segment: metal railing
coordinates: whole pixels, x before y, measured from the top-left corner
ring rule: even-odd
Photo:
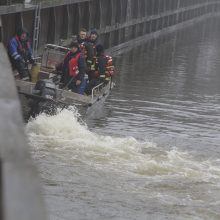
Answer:
[[[93,102],[95,95],[99,92],[100,92],[103,87],[104,83],[101,83],[99,84],[92,89],[92,93],[91,98],[92,102]]]

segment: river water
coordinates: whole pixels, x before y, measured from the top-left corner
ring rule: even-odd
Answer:
[[[81,120],[76,110],[64,110],[54,116],[39,115],[35,120],[30,120],[26,126],[26,131],[30,145],[31,152],[43,182],[43,192],[48,213],[48,219],[55,220],[101,220],[114,219],[121,220],[172,219],[176,220],[195,219],[220,219],[220,71],[220,19],[214,19],[184,29],[152,41],[116,58],[117,72],[115,76],[116,85],[106,103],[96,113]]]

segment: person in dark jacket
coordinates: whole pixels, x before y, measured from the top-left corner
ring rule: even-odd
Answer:
[[[93,66],[94,62],[95,50],[92,43],[90,42],[89,41],[88,36],[87,38],[87,33],[86,29],[82,28],[81,28],[77,37],[77,43],[78,41],[79,48],[81,52],[84,56],[86,61],[86,74],[87,78],[91,79],[93,75],[91,74],[95,71],[91,69],[95,68]]]
[[[82,28],[81,28],[79,32],[77,37],[77,41],[79,45],[83,43],[87,42],[87,33],[86,29]]]
[[[88,39],[88,41],[92,44],[95,49],[96,45],[98,45],[98,32],[96,30],[92,30],[90,33],[90,35]]]
[[[95,72],[95,76],[91,79],[87,85],[85,93],[88,95],[91,94],[92,88],[93,88],[99,84],[102,83],[106,83],[105,79],[106,66],[108,61],[107,58],[104,53],[104,47],[100,44],[99,43],[96,47],[96,57]]]
[[[96,57],[96,46],[98,43],[98,32],[96,30],[92,30],[90,33],[90,36],[88,37],[88,41],[92,47],[93,51],[93,58],[91,59],[91,63],[90,68],[88,72],[88,74],[89,80],[93,80],[95,77],[95,73]]]
[[[20,76],[20,78],[24,80],[29,79],[29,72],[27,67],[27,63],[28,61],[32,64],[34,64],[34,60],[32,55],[32,51],[30,43],[28,39],[28,34],[23,28],[19,28],[15,36],[11,38],[8,44],[8,53],[12,66],[12,68],[17,70]]]
[[[105,54],[103,45],[100,44],[96,46],[97,56],[97,64],[96,68],[98,76],[99,76],[99,80],[102,82],[107,83],[111,80],[114,74],[115,70],[115,68],[113,64],[113,58],[110,56]]]
[[[86,70],[86,66],[85,59],[82,53],[80,52],[78,43],[76,42],[72,42],[70,45],[70,50],[66,55],[64,59],[63,66],[63,71],[62,69],[63,75],[64,87],[68,87],[70,89],[74,92],[81,94],[84,94],[85,86],[86,86],[86,82],[84,78]]]
[[[97,66],[96,68],[98,71],[99,80],[104,81],[106,76],[106,69],[107,61],[108,63],[107,57],[104,52],[104,48],[103,45],[99,44],[96,47],[96,52],[97,62]]]

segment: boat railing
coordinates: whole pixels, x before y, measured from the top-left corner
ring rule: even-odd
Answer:
[[[70,49],[68,48],[63,46],[52,44],[46,44],[45,47],[45,49],[53,49],[67,51]]]
[[[95,95],[99,92],[100,92],[103,87],[104,83],[101,83],[99,84],[92,89],[91,98],[92,102],[93,102]]]

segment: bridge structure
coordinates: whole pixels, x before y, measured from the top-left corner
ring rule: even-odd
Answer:
[[[80,28],[86,28],[87,30],[96,29],[100,35],[100,41],[103,42],[105,48],[111,48],[112,51],[118,52],[136,45],[143,41],[176,29],[188,24],[197,22],[199,20],[219,14],[220,10],[220,0],[51,0],[45,1],[34,1],[39,4],[15,4],[4,6],[0,6],[0,20],[1,30],[0,37],[4,44],[6,45],[9,38],[15,33],[16,27],[20,26],[24,26],[29,32],[34,44],[37,42],[37,46],[33,45],[38,53],[45,43],[50,43],[59,44],[61,39],[68,39],[77,34]],[[35,22],[39,23],[38,27]]]

